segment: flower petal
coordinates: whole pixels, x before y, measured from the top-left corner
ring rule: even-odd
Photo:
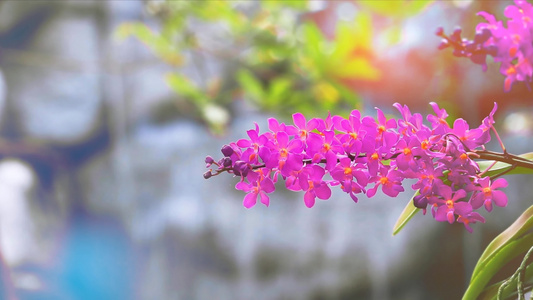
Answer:
[[[504,207],[507,205],[508,201],[507,195],[504,192],[496,190],[493,190],[492,193],[492,199],[497,206]]]
[[[248,193],[244,198],[243,203],[244,207],[249,208],[253,207],[256,203],[257,202],[257,198],[258,194],[256,193]]]
[[[304,196],[304,201],[305,205],[309,208],[313,207],[315,203],[315,196],[311,191],[307,191]]]

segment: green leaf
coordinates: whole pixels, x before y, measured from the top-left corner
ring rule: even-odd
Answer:
[[[195,104],[199,106],[206,104],[208,101],[206,94],[202,91],[193,83],[186,77],[180,74],[171,73],[167,74],[165,78],[168,85],[175,91],[182,96],[187,98]]]
[[[462,299],[465,300],[474,299],[478,299],[478,296],[482,293],[490,279],[508,263],[516,257],[527,252],[533,244],[533,233],[528,233],[522,237],[508,242],[491,256],[484,260],[477,273],[472,279]]]
[[[517,238],[522,235],[527,231],[533,228],[533,206],[531,206],[512,224],[504,231],[499,235],[489,244],[480,258],[476,267],[474,270],[472,277],[475,277],[482,267],[484,261],[495,255],[500,249],[513,239]]]
[[[114,36],[119,40],[123,40],[131,36],[135,37],[143,43],[154,52],[159,57],[164,61],[175,66],[179,66],[183,64],[184,60],[183,56],[179,54],[179,48],[176,46],[168,39],[159,32],[154,31],[145,24],[138,22],[133,22],[129,23],[122,23],[117,29]]]
[[[528,233],[533,227],[533,206],[531,206],[509,227],[494,239],[487,247],[477,263],[472,275],[471,282],[462,299],[476,299],[496,272],[504,266],[509,260],[526,251],[533,245],[533,233]]]
[[[288,78],[284,77],[277,77],[270,82],[270,85],[268,97],[268,103],[265,103],[270,107],[278,105],[284,101],[287,95],[292,84],[292,80]]]
[[[395,235],[400,232],[402,228],[406,225],[408,221],[414,217],[414,215],[420,211],[420,209],[414,206],[413,202],[413,198],[419,194],[418,190],[410,200],[405,207],[393,228],[393,235]]]
[[[502,172],[510,168],[512,165],[502,162],[498,162],[485,174],[488,176],[492,176]],[[522,167],[518,167],[505,174],[533,174],[533,169],[526,168]],[[481,171],[485,170],[495,161],[477,161]],[[529,152],[531,153],[526,153],[517,156],[533,161],[533,152]]]
[[[240,69],[237,74],[237,80],[243,89],[251,98],[251,100],[257,103],[264,101],[265,95],[262,85],[251,72],[245,69]]]
[[[507,278],[486,288],[481,296],[480,300],[489,300],[497,298],[498,291],[500,287],[505,281],[510,278]],[[513,296],[513,299],[516,299],[517,291],[516,286],[518,277],[514,277],[509,283],[506,287],[504,287],[502,295],[502,299],[506,299]],[[531,289],[531,286],[533,286],[533,263],[527,267],[524,273],[524,278],[523,285],[525,290]]]

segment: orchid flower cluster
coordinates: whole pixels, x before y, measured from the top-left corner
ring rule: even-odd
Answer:
[[[448,114],[435,103],[431,103],[434,113],[425,117],[432,126],[425,126],[422,114],[411,113],[408,107],[395,103],[394,107],[403,115],[400,119],[389,118],[377,107],[377,119],[369,116],[362,117],[358,110],[353,110],[348,118],[328,115],[325,119],[315,118],[308,120],[300,112],[293,115],[293,125],[281,123],[273,117],[268,120],[268,131],[261,134],[257,123],[254,129],[246,131],[249,138],[222,146],[223,159],[216,161],[210,156],[206,157],[207,168],[212,168],[203,174],[206,179],[227,171],[240,179],[235,188],[246,193],[243,203],[246,208],[254,206],[258,199],[268,207],[270,200],[268,194],[274,192],[276,181],[284,180],[287,190],[304,192],[304,202],[307,207],[314,206],[316,198],[324,200],[331,198],[331,188],[338,188],[349,195],[357,203],[359,194],[365,194],[369,198],[373,197],[379,189],[388,196],[395,197],[404,190],[403,179],[413,179],[412,189],[417,191],[412,203],[426,213],[429,206],[432,215],[437,221],[460,222],[471,232],[470,223],[485,222],[484,218],[475,210],[483,207],[490,212],[494,205],[502,207],[507,205],[507,197],[500,189],[508,186],[505,179],[485,176],[475,161],[476,149],[483,151],[486,143],[490,141],[494,122],[493,116],[497,108],[496,103],[489,116],[485,118],[479,127],[470,129],[469,125],[464,119],[456,119],[450,127],[447,120]]]
[[[454,48],[453,55],[460,57],[469,57],[474,63],[482,65],[483,71],[487,71],[486,56],[488,55],[492,56],[495,62],[500,62],[500,71],[506,78],[504,82],[504,87],[505,91],[509,91],[515,81],[522,81],[527,82],[531,81],[533,73],[533,45],[532,41],[533,35],[533,5],[524,0],[515,0],[515,5],[510,5],[506,7],[504,14],[508,19],[506,28],[502,21],[498,21],[494,16],[486,12],[481,11],[477,14],[481,16],[486,20],[486,23],[479,23],[476,28],[476,33],[474,40],[470,40],[461,38],[461,28],[455,29],[451,35],[447,36],[442,28],[438,28],[436,34],[444,39],[439,46],[439,50],[450,47]]]

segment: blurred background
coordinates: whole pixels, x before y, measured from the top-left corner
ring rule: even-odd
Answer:
[[[139,1],[4,1],[0,2],[0,250],[3,299],[377,299],[460,299],[482,249],[530,205],[533,181],[530,177],[509,176],[509,206],[486,215],[487,224],[476,224],[471,235],[460,224],[437,223],[429,216],[417,215],[398,236],[392,236],[392,226],[412,195],[408,192],[393,200],[381,194],[355,203],[342,192],[308,210],[303,203],[303,195],[277,188],[269,208],[259,205],[247,211],[242,205],[243,194],[233,188],[237,180],[228,175],[203,180],[205,155],[220,157],[220,146],[244,137],[255,121],[265,130],[267,117],[288,121],[295,111],[310,117],[325,117],[328,112],[347,116],[354,107],[374,116],[374,106],[397,116],[392,103],[408,104],[413,112],[428,113],[431,100],[446,108],[453,117],[463,117],[476,127],[498,101],[497,127],[511,153],[519,154],[533,150],[533,94],[525,83],[516,83],[510,93],[505,93],[498,65],[490,60],[487,73],[467,59],[454,58],[450,50],[437,51],[440,40],[433,32],[442,25],[448,33],[460,24],[466,37],[473,38],[476,24],[484,20],[474,14],[483,9],[501,19],[508,1]]]

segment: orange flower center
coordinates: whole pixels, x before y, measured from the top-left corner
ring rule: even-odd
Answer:
[[[345,169],[344,167],[344,174],[346,175],[350,175],[352,173],[352,169],[350,167],[346,167]]]
[[[381,177],[380,179],[380,183],[383,184],[389,183],[387,182],[389,181],[387,177]]]
[[[281,150],[280,148],[280,157],[284,158],[288,156],[288,150],[286,148],[282,148]]]
[[[512,75],[516,73],[516,69],[512,64],[505,72],[507,76]]]
[[[407,148],[404,148],[403,151],[404,155],[410,155],[411,153],[411,149]]]
[[[449,200],[446,201],[446,204],[449,209],[452,209],[454,207],[454,203],[453,201],[449,199]]]
[[[482,192],[483,190],[483,192],[486,196],[490,196],[491,194],[491,189],[490,187],[487,187],[483,188]]]

